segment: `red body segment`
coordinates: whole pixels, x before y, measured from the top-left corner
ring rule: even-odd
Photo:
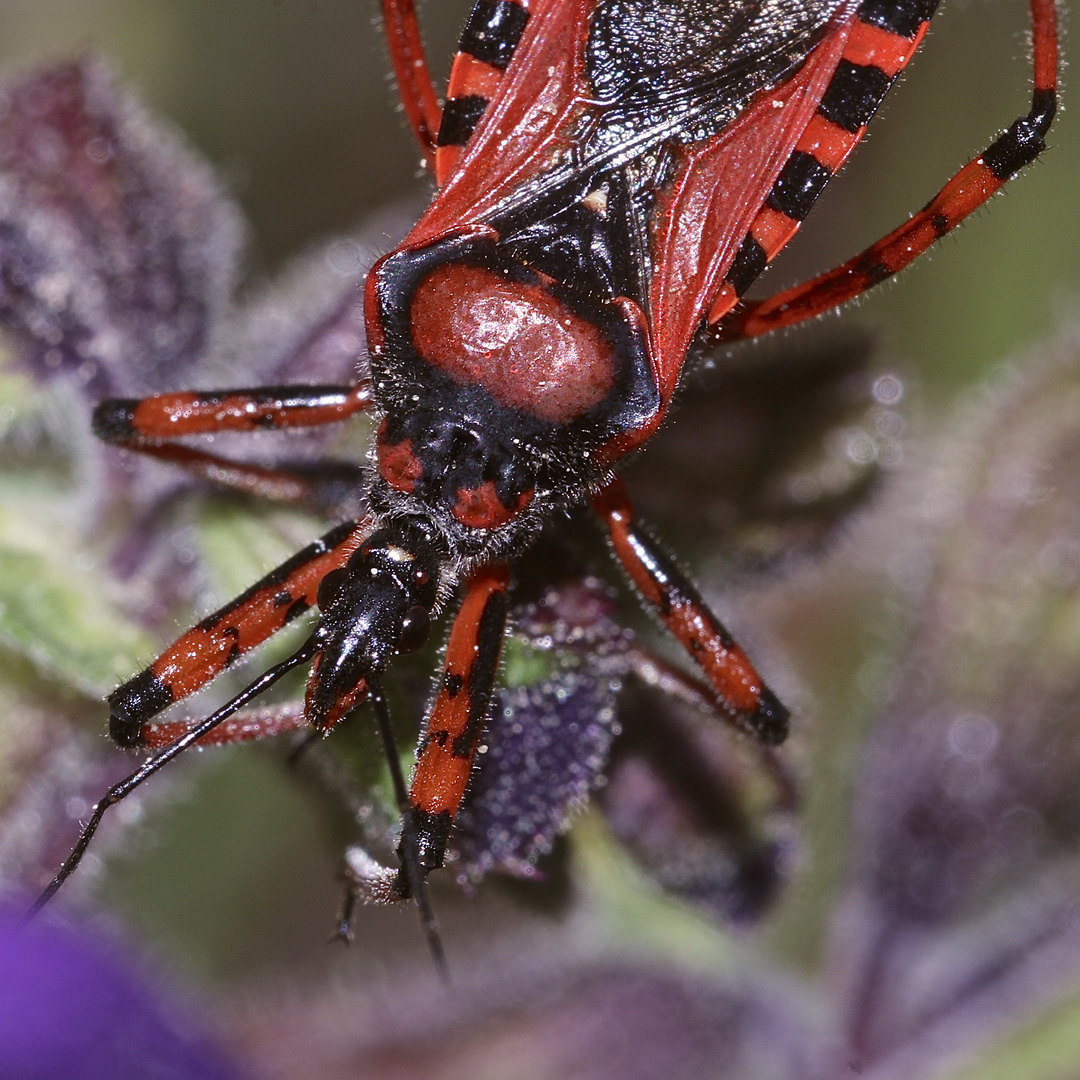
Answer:
[[[457,522],[470,529],[483,530],[495,529],[510,522],[516,514],[528,507],[532,500],[534,490],[528,489],[505,503],[498,493],[493,481],[486,481],[475,488],[457,488],[457,499],[451,511]]]
[[[749,108],[739,119],[713,140],[688,149],[680,160],[676,178],[658,202],[654,251],[665,272],[654,277],[651,299],[651,317],[661,392],[666,403],[673,395],[690,346],[765,199],[798,140],[812,118],[841,57],[850,30],[851,18],[833,28],[793,79]]]
[[[613,388],[615,373],[611,347],[601,331],[557,298],[543,283],[532,285],[514,282],[481,267],[449,264],[432,271],[417,288],[411,304],[411,319],[417,352],[426,361],[460,381],[483,385],[501,405],[529,413],[551,423],[566,424],[600,404]]]
[[[388,443],[385,439],[385,423],[378,434],[376,445],[377,461],[380,474],[390,486],[401,492],[410,493],[415,489],[416,483],[423,475],[423,465],[413,452],[411,439],[405,439],[397,443]]]

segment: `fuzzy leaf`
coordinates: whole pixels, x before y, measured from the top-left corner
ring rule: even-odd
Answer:
[[[0,547],[0,637],[5,645],[27,657],[52,678],[57,678],[94,698],[110,691],[152,653],[150,638],[112,613],[100,592],[93,587],[91,577],[69,567],[62,568],[46,556]]]

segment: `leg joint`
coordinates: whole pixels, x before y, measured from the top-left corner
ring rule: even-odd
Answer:
[[[1019,118],[982,155],[983,161],[997,180],[1003,182],[1009,179],[1037,157],[1045,148],[1045,137],[1049,129],[1056,111],[1056,93],[1052,90],[1037,90],[1033,97],[1032,109],[1027,115]]]

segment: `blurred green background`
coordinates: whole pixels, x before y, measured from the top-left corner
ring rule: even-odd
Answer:
[[[87,49],[102,54],[155,115],[173,123],[216,165],[248,215],[252,232],[251,274],[271,274],[294,256],[427,183],[395,98],[372,0],[0,0],[0,60],[8,71]],[[319,843],[317,813],[260,749],[244,749],[207,757],[198,765],[199,804],[179,800],[158,811],[152,842],[113,864],[103,890],[160,952],[192,978],[232,984],[285,969],[319,970],[347,964],[368,972],[392,969],[397,954],[422,954],[411,912],[364,912],[358,949],[347,959],[322,947],[337,903],[333,855]],[[1075,310],[1080,273],[1080,139],[1075,112],[1064,112],[1051,134],[1052,149],[996,200],[913,268],[841,316],[875,333],[885,362],[905,373],[914,441],[940,429],[957,400],[993,371],[1051,333],[1059,317]],[[769,288],[782,286],[842,261],[921,206],[955,170],[1028,105],[1026,7],[1017,0],[948,0],[917,59],[845,173],[830,187],[799,237],[766,278]],[[844,588],[834,580],[821,594],[806,585],[792,608],[765,607],[769,630],[814,701],[813,718],[801,735],[808,794],[807,866],[771,923],[770,941],[779,954],[812,966],[824,933],[828,901],[841,877],[848,787],[859,730],[871,707],[858,679],[888,636],[888,597],[856,582]],[[591,879],[612,920],[657,927],[656,936],[681,940],[686,913],[653,897],[638,900],[615,856],[593,855]],[[503,890],[487,890],[468,904],[438,895],[453,952],[515,920],[516,906]],[[435,72],[444,74],[468,0],[445,0],[421,7]],[[580,843],[584,851],[604,848],[594,822]]]

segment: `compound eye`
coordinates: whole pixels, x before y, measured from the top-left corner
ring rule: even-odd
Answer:
[[[317,604],[321,612],[325,612],[338,596],[348,577],[346,570],[342,568],[338,568],[331,571],[323,578],[318,587],[317,594]]]
[[[430,619],[428,611],[420,605],[415,605],[409,611],[404,618],[397,648],[399,654],[413,653],[424,645],[428,637],[430,626]]]

